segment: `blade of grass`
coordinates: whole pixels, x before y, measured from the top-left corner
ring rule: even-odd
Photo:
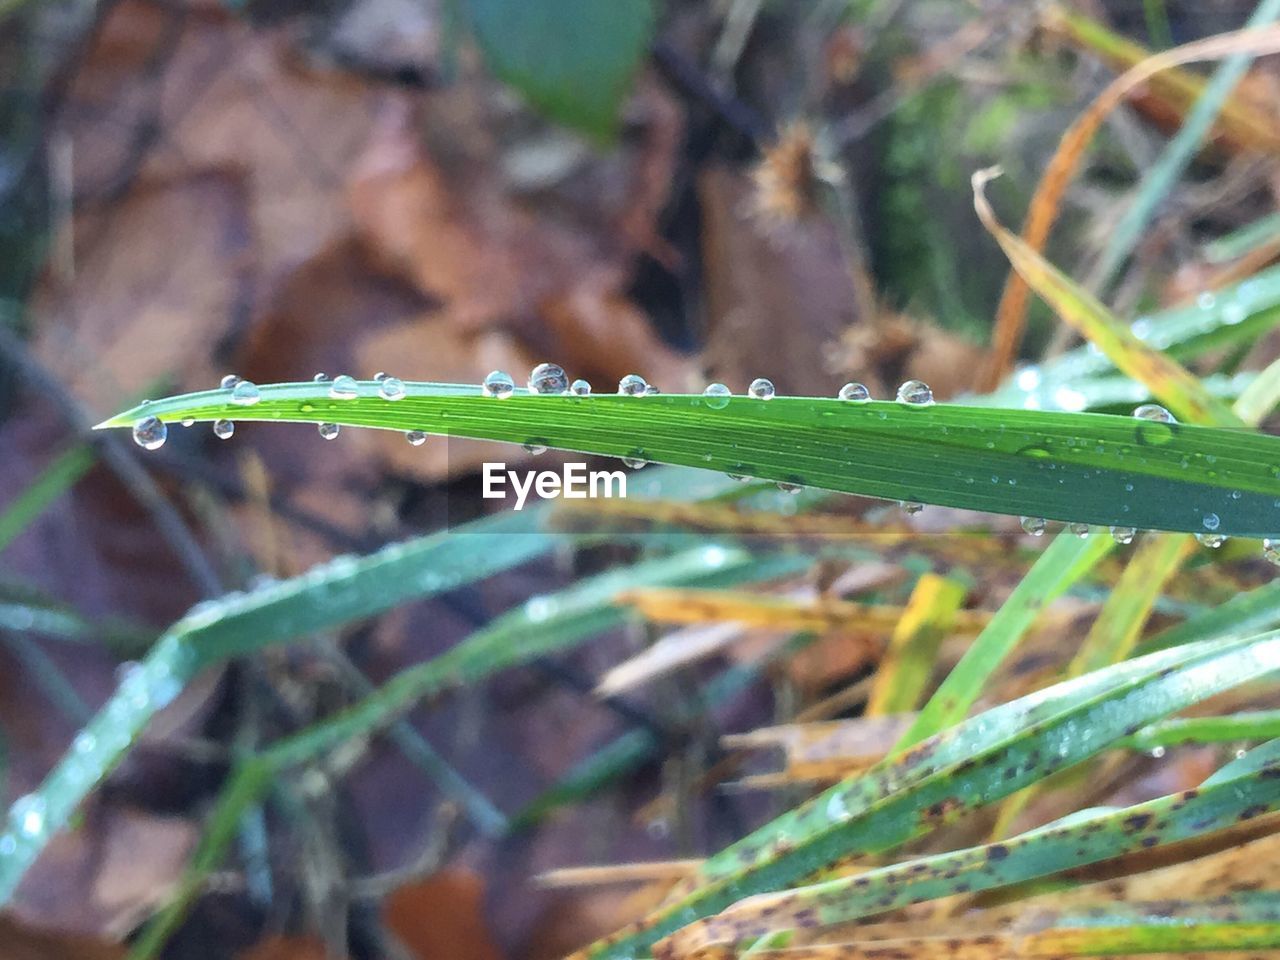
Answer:
[[[1274,633],[1239,641],[1210,641],[1131,660],[1024,697],[973,718],[856,778],[848,779],[800,805],[707,860],[696,879],[649,916],[574,954],[574,960],[629,960],[644,955],[655,943],[694,920],[715,914],[748,895],[781,889],[850,857],[885,851],[1058,771],[1077,764],[1151,722],[1236,685],[1280,670],[1280,634]]]
[[[834,399],[778,398],[766,403],[741,396],[725,400],[689,395],[568,397],[531,395],[524,390],[503,401],[484,396],[479,387],[407,383],[407,397],[393,403],[380,398],[376,381],[360,382],[356,399],[332,400],[323,384],[307,383],[261,386],[261,400],[250,407],[231,405],[229,391],[217,390],[160,400],[117,416],[102,426],[127,426],[147,417],[327,422],[405,431],[409,429],[517,443],[536,442],[566,450],[645,459],[889,499],[1099,524],[1194,532],[1204,529],[1203,518],[1213,514],[1223,535],[1271,536],[1280,525],[1280,477],[1273,468],[1280,460],[1280,439],[1241,431],[1087,414],[994,410],[954,405],[915,406],[891,402],[850,403]],[[1180,368],[1160,367],[1176,382],[1175,404],[1187,414],[1218,413],[1224,422],[1235,418]]]
[[[1046,606],[1089,572],[1114,546],[1114,542],[1104,536],[1094,535],[1084,539],[1063,531],[1040,556],[923,708],[896,748],[900,751],[938,733],[963,719],[984,688],[988,678],[1008,656]]]
[[[1064,134],[1032,199],[1020,239],[1027,249],[1036,254],[1043,250],[1060,208],[1062,198],[1088,146],[1107,117],[1135,89],[1173,67],[1199,60],[1216,59],[1246,52],[1260,55],[1280,51],[1280,29],[1270,27],[1234,32],[1184,45],[1143,60],[1115,79],[1072,124]],[[992,390],[1010,372],[1020,344],[1030,288],[1015,270],[1007,280],[998,309],[993,335],[992,356],[982,385]],[[1050,15],[1050,22],[1068,15],[1056,8]]]
[[[903,613],[895,626],[877,671],[865,710],[867,717],[903,713],[914,710],[933,673],[938,651],[944,638],[950,630],[967,592],[965,586],[957,581],[933,574],[924,574],[919,578]]]
[[[53,460],[10,504],[0,515],[0,552],[53,502],[87,473],[96,460],[89,446],[79,445],[65,451]]]
[[[1224,603],[1214,607],[1197,616],[1163,630],[1140,645],[1138,652],[1144,654],[1195,641],[1233,636],[1245,636],[1280,626],[1280,580],[1276,580],[1237,595]]]
[[[1159,207],[1201,148],[1232,93],[1254,60],[1252,54],[1241,52],[1227,57],[1219,66],[1187,114],[1180,129],[1153,165],[1145,171],[1135,197],[1108,234],[1108,239],[1093,273],[1095,281],[1093,288],[1105,292],[1117,276],[1121,267],[1137,244],[1143,232],[1154,218]],[[1246,23],[1246,29],[1272,24],[1280,15],[1280,0],[1261,0]]]
[[[1205,744],[1273,739],[1280,736],[1280,710],[1242,712],[1229,715],[1169,719],[1146,727],[1121,744],[1126,747],[1142,752],[1188,744]]]
[[[1170,357],[1153,349],[1113,316],[1099,300],[1055,268],[1028,244],[999,223],[985,196],[985,184],[999,173],[995,170],[978,171],[972,177],[975,209],[983,224],[1001,246],[1014,269],[1032,289],[1044,299],[1062,319],[1110,358],[1117,368],[1146,385],[1159,400],[1181,420],[1227,427],[1241,425],[1228,406],[1205,390],[1200,381]]]
[[[1129,853],[1199,837],[1280,808],[1280,741],[1271,741],[1216,772],[1197,788],[1122,809],[1085,811],[1007,841],[915,859],[857,875],[743,900],[716,916],[690,924],[655,946],[655,956],[667,958],[684,957],[714,945],[738,943],[782,930],[831,925],[946,896],[1001,887]]]
[[[797,572],[811,562],[804,555],[784,554],[757,559],[745,551],[706,546],[695,550],[610,571],[583,581],[555,595],[534,598],[432,660],[401,671],[372,694],[337,715],[274,744],[246,761],[225,789],[200,848],[174,900],[152,922],[139,941],[130,957],[152,957],[180,922],[207,874],[218,866],[232,835],[223,825],[259,800],[272,781],[300,764],[313,760],[352,738],[384,729],[421,698],[482,680],[496,672],[571,646],[625,621],[627,612],[612,600],[624,584],[650,582],[728,583],[766,580]]]

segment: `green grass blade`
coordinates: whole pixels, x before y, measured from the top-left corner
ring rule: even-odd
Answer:
[[[1244,712],[1221,716],[1173,718],[1150,725],[1126,740],[1123,745],[1131,749],[1144,752],[1188,744],[1204,744],[1264,740],[1280,737],[1280,709]]]
[[[1114,546],[1113,541],[1099,535],[1081,538],[1069,532],[1061,532],[1037,560],[922,709],[896,749],[901,750],[936,734],[963,719],[984,688],[989,677],[1008,656],[1044,608],[1090,571]]]
[[[1,551],[59,496],[76,483],[93,465],[95,458],[91,448],[80,444],[64,452],[52,461],[12,502],[0,515],[0,549]]]
[[[1210,777],[1200,787],[1126,808],[1083,812],[1003,842],[912,860],[858,875],[751,899],[677,933],[666,945],[680,954],[709,944],[736,943],[784,929],[835,924],[950,895],[1002,887],[1149,848],[1195,838],[1280,808],[1280,741],[1271,741]]]
[[[477,386],[408,383],[406,398],[393,402],[379,398],[377,381],[363,381],[357,399],[331,400],[324,384],[296,383],[261,387],[261,401],[251,406],[232,406],[228,390],[214,390],[156,401],[119,415],[102,426],[128,426],[151,415],[167,422],[186,418],[322,422],[523,443],[535,442],[567,450],[651,460],[889,499],[1096,524],[1189,532],[1213,528],[1223,535],[1270,536],[1280,528],[1280,439],[1243,430],[1160,423],[1125,417],[941,405],[914,407],[894,402],[848,403],[833,399],[781,398],[766,402],[740,397],[718,402],[699,395],[561,397],[532,395],[522,390],[504,401],[484,396]]]
[[[575,955],[575,960],[630,960],[643,955],[655,942],[696,919],[724,910],[742,897],[782,889],[851,856],[883,852],[1090,757],[1147,724],[1229,688],[1280,670],[1280,632],[1246,639],[1204,642],[1125,662],[1049,688],[983,713],[858,777],[847,779],[780,817],[707,860],[690,889],[643,920]]]
[[[1247,636],[1280,626],[1280,580],[1276,580],[1246,592],[1240,593],[1225,602],[1183,622],[1165,629],[1140,645],[1139,652],[1143,654],[1199,640]]]

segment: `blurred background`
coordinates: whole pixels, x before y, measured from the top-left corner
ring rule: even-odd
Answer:
[[[146,397],[214,386],[226,372],[263,382],[385,370],[405,379],[468,382],[550,360],[605,390],[633,371],[669,392],[769,376],[781,393],[829,396],[850,379],[885,397],[906,376],[927,380],[941,400],[985,386],[991,325],[1008,265],[973,213],[970,172],[998,162],[1006,174],[989,189],[1001,219],[1016,227],[1062,132],[1110,80],[1145,53],[1241,27],[1256,7],[1245,0],[1079,0],[1060,10],[1004,0],[380,0],[0,0],[0,608],[24,611],[0,620],[0,716],[7,801],[31,791],[117,682],[117,671],[198,599],[483,514],[476,469],[496,448],[351,430],[324,444],[311,428],[242,424],[228,444],[202,429],[172,431],[166,447],[140,460],[129,443],[89,441],[85,427]],[[650,763],[570,810],[504,839],[484,838],[402,745],[381,739],[354,745],[295,808],[244,825],[233,864],[214,875],[166,957],[554,958],[634,914],[629,888],[540,889],[531,878],[561,865],[700,856],[738,836],[775,801],[694,787],[720,733],[785,716],[789,696],[845,683],[860,664],[811,660],[669,738]],[[567,555],[306,645],[249,658],[185,691],[43,857],[0,922],[0,955],[22,959],[124,956],[119,944],[171,894],[229,766],[228,754],[299,727],[360,695],[351,665],[376,682],[447,647],[518,600],[569,581],[589,560]],[[1047,256],[1127,317],[1185,302],[1277,257],[1275,140],[1218,124],[1119,272],[1100,270],[1098,253],[1188,104],[1151,85],[1111,117],[1068,197]],[[412,714],[411,723],[494,805],[515,812],[611,736],[652,722],[678,700],[688,676],[636,704],[592,697],[595,680],[640,640],[622,631],[575,653],[520,669]],[[1275,61],[1251,68],[1232,101],[1276,123]],[[1034,358],[1075,345],[1036,304],[1021,349]]]

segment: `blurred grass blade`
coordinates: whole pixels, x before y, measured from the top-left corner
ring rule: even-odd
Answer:
[[[1224,690],[1280,670],[1280,632],[1245,639],[1199,643],[1132,660],[1071,680],[985,712],[856,778],[845,780],[779,817],[707,860],[696,880],[647,917],[574,955],[575,960],[628,960],[644,955],[656,942],[696,919],[717,913],[746,896],[781,889],[850,857],[886,851],[1092,756],[1145,725]],[[1275,782],[1267,785],[1280,798]]]
[[[131,956],[151,958],[181,919],[204,878],[220,861],[231,833],[219,824],[238,818],[282,772],[320,756],[354,737],[365,736],[385,727],[423,697],[482,680],[499,671],[572,646],[626,620],[628,611],[612,601],[622,585],[634,583],[727,583],[768,580],[800,571],[811,562],[800,554],[780,554],[757,559],[746,551],[709,546],[605,572],[551,596],[535,597],[433,659],[400,672],[372,694],[337,715],[278,742],[246,762],[224,791],[213,821],[177,897],[151,924]]]
[[[1061,201],[1088,146],[1108,116],[1123,103],[1132,91],[1174,67],[1199,60],[1215,59],[1246,52],[1258,55],[1280,51],[1280,29],[1270,27],[1224,34],[1184,45],[1147,58],[1126,71],[1105,88],[1065,132],[1035,192],[1023,227],[1021,240],[1027,249],[1036,254],[1044,248],[1061,206]],[[1008,278],[999,304],[993,336],[992,359],[983,385],[993,389],[1011,369],[1021,341],[1029,289],[1021,275],[1015,270]],[[1046,20],[1051,24],[1066,14],[1059,8],[1053,8]]]
[[[1004,842],[919,858],[857,875],[785,891],[751,897],[710,918],[693,923],[671,936],[658,950],[665,956],[683,957],[716,944],[733,944],[786,929],[831,925],[946,896],[1001,887],[1129,853],[1198,837],[1280,808],[1280,741],[1273,740],[1217,772],[1197,788],[1126,808],[1082,812]]]
[[[864,712],[871,717],[904,713],[914,710],[933,673],[941,643],[950,630],[967,592],[963,583],[927,572],[919,578],[903,613],[894,628],[884,655],[877,670]]]
[[[0,515],[0,552],[53,502],[88,472],[95,460],[92,449],[84,444],[67,450],[58,456],[18,495]]]
[[[1108,239],[1093,274],[1097,279],[1095,289],[1106,292],[1123,264],[1137,245],[1141,235],[1203,144],[1219,116],[1231,102],[1232,94],[1254,59],[1248,52],[1241,52],[1225,58],[1186,114],[1180,128],[1158,159],[1143,172],[1141,182],[1131,203],[1108,232]],[[1274,22],[1280,15],[1280,0],[1261,0],[1246,23],[1245,27],[1260,27]],[[1264,129],[1272,135],[1271,150],[1280,148],[1280,139],[1275,138],[1276,124],[1272,118]]]
[[[565,450],[644,459],[876,497],[1087,523],[1190,532],[1204,530],[1203,518],[1214,515],[1220,535],[1270,536],[1280,528],[1280,439],[1249,432],[1099,415],[999,410],[945,404],[920,406],[891,402],[849,403],[833,399],[779,398],[766,402],[741,397],[715,401],[700,395],[543,397],[520,390],[504,401],[485,396],[477,386],[408,383],[406,397],[393,403],[379,397],[377,381],[362,381],[353,399],[331,399],[325,385],[307,382],[260,387],[261,401],[251,406],[234,406],[226,389],[159,400],[117,416],[102,426],[128,426],[147,417],[323,422],[551,446]],[[1239,422],[1174,364],[1177,399],[1188,414],[1200,415],[1202,402],[1230,422]],[[1144,360],[1159,356],[1144,350],[1131,354]]]
[[[1004,251],[1014,269],[1032,289],[1046,301],[1059,317],[1110,358],[1117,368],[1147,386],[1155,397],[1182,421],[1220,426],[1240,426],[1240,421],[1226,404],[1208,392],[1197,378],[1168,356],[1152,348],[1112,315],[1100,301],[1054,267],[1020,237],[1003,227],[996,218],[985,196],[985,184],[995,174],[991,171],[979,171],[973,175],[974,202],[979,218]]]
[[[988,679],[1005,660],[1046,606],[1086,575],[1115,545],[1109,538],[1097,534],[1083,539],[1065,530],[1058,535],[1023,578],[926,704],[898,746],[902,750],[933,735],[962,720],[985,687]]]
[[[1161,631],[1141,644],[1138,649],[1142,654],[1200,640],[1247,636],[1280,626],[1280,579],[1239,594],[1199,615]]]

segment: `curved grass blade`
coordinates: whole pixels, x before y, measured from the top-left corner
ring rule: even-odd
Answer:
[[[0,903],[7,902],[30,864],[85,797],[113,767],[154,714],[168,704],[201,669],[227,659],[331,629],[382,612],[400,604],[453,589],[544,555],[565,539],[542,528],[546,511],[533,510],[478,520],[451,531],[394,544],[361,558],[342,556],[289,580],[199,604],[161,636],[143,661],[131,669],[113,696],[76,738],[71,748],[36,791],[11,810],[7,831],[0,835]],[[656,470],[640,483],[645,492],[662,496],[712,496],[741,489],[737,483],[704,471]]]
[[[0,550],[2,550],[57,498],[88,472],[95,462],[94,451],[88,445],[77,445],[65,451],[56,458],[20,493],[0,515]]]
[[[1246,592],[1240,593],[1223,603],[1217,605],[1196,616],[1163,630],[1139,646],[1138,652],[1144,654],[1195,641],[1233,636],[1241,637],[1280,627],[1280,580],[1276,580]]]
[[[1126,808],[1085,811],[1003,842],[920,858],[857,875],[772,894],[751,897],[714,916],[689,925],[655,947],[657,957],[683,957],[714,944],[736,943],[782,930],[831,925],[946,896],[1001,887],[1150,848],[1202,836],[1280,808],[1280,741],[1272,740],[1218,771],[1197,788]]]
[[[574,955],[575,960],[632,960],[648,951],[656,942],[696,919],[722,911],[745,896],[784,888],[852,856],[883,852],[1088,758],[1149,723],[1231,687],[1280,670],[1280,632],[1239,640],[1204,642],[1131,660],[1043,690],[983,713],[854,778],[826,790],[705,861],[694,884],[646,918]]]
[[[1189,532],[1213,528],[1222,535],[1268,537],[1280,529],[1280,439],[1249,432],[1103,415],[985,409],[948,404],[917,407],[891,402],[850,403],[832,399],[780,398],[767,402],[740,397],[724,400],[691,395],[565,397],[532,395],[522,390],[504,401],[486,397],[477,386],[407,383],[407,397],[394,403],[380,398],[376,381],[362,381],[355,399],[331,400],[324,385],[297,383],[261,387],[261,401],[250,407],[231,405],[229,391],[215,390],[156,401],[111,418],[102,427],[124,427],[150,416],[166,421],[220,419],[323,422],[551,446],[571,451],[639,458],[889,499],[1086,523]]]
[[[375,692],[337,715],[276,743],[246,761],[223,792],[218,809],[176,897],[147,930],[131,957],[152,957],[184,915],[205,876],[218,865],[233,834],[224,823],[238,822],[241,812],[260,799],[275,777],[352,739],[384,728],[420,699],[485,678],[499,671],[565,649],[626,621],[629,612],[613,600],[622,586],[641,583],[704,584],[709,586],[770,580],[800,571],[810,564],[810,558],[799,554],[779,554],[756,559],[748,551],[712,545],[596,575],[554,595],[533,598],[432,660],[401,671]]]
[[[1206,744],[1264,740],[1280,737],[1280,710],[1245,711],[1223,716],[1173,718],[1150,725],[1126,740],[1123,745],[1131,749],[1143,752],[1188,744]]]

